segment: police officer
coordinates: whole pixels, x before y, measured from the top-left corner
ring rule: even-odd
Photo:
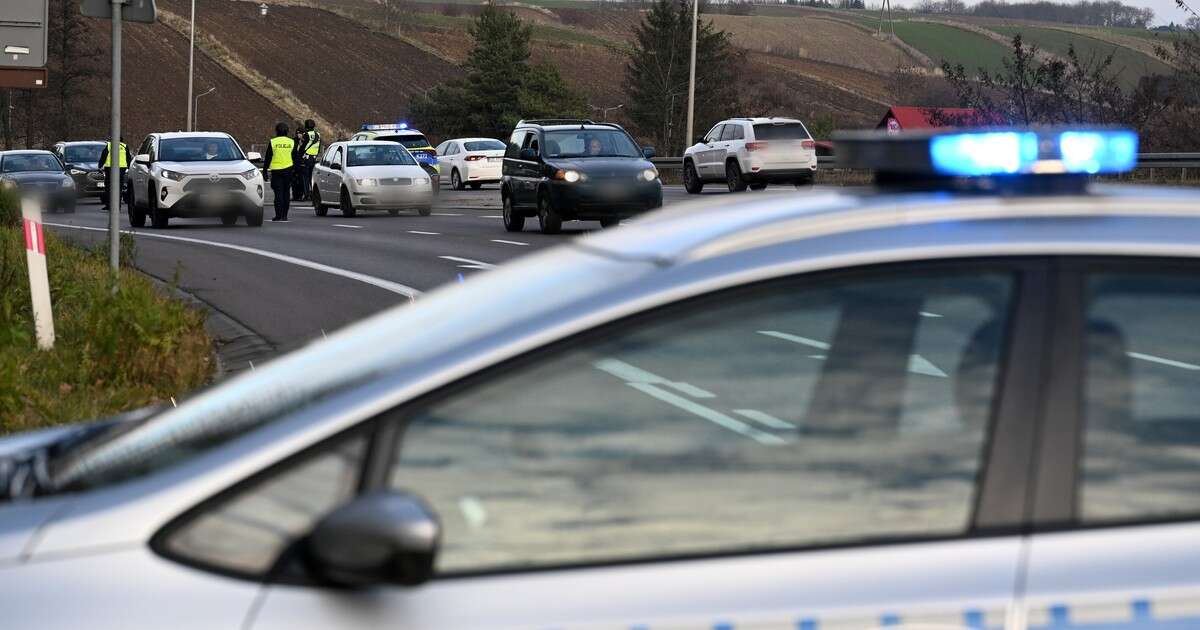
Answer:
[[[304,144],[305,146],[306,138],[301,121],[297,120],[294,127],[294,133],[292,137],[294,141],[294,149],[292,154],[294,165],[291,188],[292,200],[299,201],[304,199],[306,192],[303,187],[304,186],[303,179],[300,175]]]
[[[108,211],[110,194],[106,192],[112,190],[112,185],[110,169],[111,163],[110,142],[102,149],[98,159],[98,167],[103,170],[106,184],[105,193],[102,197],[102,211]],[[119,169],[120,192],[124,192],[124,184],[130,159],[128,147],[122,136],[119,143],[118,165]]]
[[[303,176],[302,176],[304,187],[303,199],[308,200],[311,194],[312,186],[312,175],[319,157],[322,144],[321,136],[316,129],[314,119],[305,119],[305,141],[302,152],[301,161]]]
[[[290,199],[289,195],[294,173],[294,153],[296,149],[295,140],[288,135],[288,124],[280,122],[275,126],[275,136],[269,141],[264,161],[264,178],[270,183],[274,197],[274,209],[275,215],[271,220],[275,222],[286,222],[290,205]]]

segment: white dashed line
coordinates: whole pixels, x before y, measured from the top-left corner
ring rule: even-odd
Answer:
[[[355,229],[360,229],[364,226],[357,225],[339,224],[333,224],[332,227],[346,228]]]
[[[777,445],[786,444],[787,440],[772,434],[762,431],[718,411],[659,388],[655,385],[647,383],[627,383],[627,385],[661,401],[698,416],[724,428],[750,438],[760,443],[770,445]]]
[[[479,261],[453,256],[444,256],[437,256],[442,259],[448,260],[453,262],[464,263],[458,266],[462,268],[473,269],[492,269],[496,267],[496,265]]]
[[[928,318],[942,318],[944,315],[937,314],[932,312],[922,311],[918,313],[920,316]]]
[[[121,232],[142,237],[198,244],[248,253],[345,278],[355,280],[412,298],[421,295],[421,291],[411,287],[372,276],[286,255],[250,247],[192,238],[129,230],[122,230]],[[54,227],[100,232],[108,232],[108,228],[101,228],[53,223],[44,223]]]
[[[764,412],[753,409],[735,409],[733,412],[770,428],[777,429],[795,429],[796,425],[792,423],[776,418]]]
[[[948,376],[945,372],[927,359],[918,354],[912,354],[909,358],[908,371],[918,374],[944,378]],[[827,350],[831,347],[828,343],[792,334],[775,331],[758,331],[759,334],[784,340],[810,347]],[[825,360],[826,355],[807,355],[812,359]]]
[[[775,331],[758,331],[758,333],[767,336],[773,337],[824,350],[828,350],[831,346],[827,343],[796,335]]]
[[[1182,362],[1151,355],[1134,352],[1127,352],[1126,355],[1132,358],[1187,370],[1200,370],[1200,365]]]
[[[426,235],[439,235],[441,234],[436,232],[422,231],[410,230],[406,232],[411,234]]]
[[[431,216],[449,216],[453,217],[462,216],[462,214],[458,213],[436,213],[436,212],[431,214]]]
[[[528,243],[513,241],[509,240],[495,239],[491,239],[491,242],[499,243],[504,244],[508,244],[522,246],[528,246]]]
[[[482,215],[481,218],[498,219],[503,218],[501,215]]]

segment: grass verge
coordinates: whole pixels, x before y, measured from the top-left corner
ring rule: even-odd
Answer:
[[[0,196],[0,434],[101,417],[166,400],[198,388],[210,379],[213,369],[212,346],[204,326],[206,315],[160,293],[150,281],[132,269],[121,269],[119,293],[112,294],[106,253],[68,245],[46,230],[45,239],[57,340],[53,351],[36,349],[23,237],[12,196]]]

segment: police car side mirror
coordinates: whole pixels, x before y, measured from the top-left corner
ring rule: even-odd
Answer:
[[[441,539],[441,526],[431,508],[419,496],[401,491],[380,491],[363,495],[342,506],[321,520],[305,541],[305,558],[310,569],[321,579],[340,586],[361,587],[387,583],[414,586],[424,583],[433,577],[435,560]]]
[[[134,160],[135,163],[144,164],[151,164],[150,154],[138,154]]]
[[[257,152],[248,152],[246,155],[246,159],[252,163],[261,164],[263,159],[261,154]]]

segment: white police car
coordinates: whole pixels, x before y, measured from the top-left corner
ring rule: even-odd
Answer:
[[[1200,303],[1200,195],[1190,191],[1089,185],[1084,174],[1128,170],[1135,159],[1136,139],[1124,132],[1013,132],[850,140],[838,150],[852,164],[877,167],[882,182],[908,189],[763,198],[729,208],[726,200],[662,213],[518,261],[379,316],[146,418],[10,438],[0,474],[11,499],[0,508],[0,588],[6,628],[666,628],[1170,630],[1200,627]]]

